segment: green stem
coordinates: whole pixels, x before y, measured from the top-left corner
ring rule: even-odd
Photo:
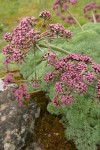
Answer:
[[[46,38],[49,39],[53,40],[54,39],[64,39],[61,37],[53,37],[45,36],[41,38],[38,40],[38,42],[46,39]],[[74,28],[75,30],[75,27]]]
[[[76,18],[70,11],[71,10],[67,9],[68,14],[73,18],[81,30],[83,31],[82,27],[79,22]]]
[[[36,44],[36,46],[38,49],[39,50],[40,50],[43,55],[44,53],[40,47],[38,47],[40,46]]]
[[[40,47],[47,48],[49,47],[56,51],[58,51],[65,54],[68,54],[71,53],[61,48],[56,47],[49,44],[49,46],[47,46],[47,44],[38,43],[39,48]]]

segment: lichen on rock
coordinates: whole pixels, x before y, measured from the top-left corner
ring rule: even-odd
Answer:
[[[35,102],[33,102],[30,104],[29,104],[28,108],[24,105],[21,107],[19,107],[16,101],[14,96],[11,92],[11,87],[10,87],[3,91],[0,91],[0,98],[1,108],[0,106],[1,114],[0,112],[1,118],[0,125],[1,129],[0,137],[1,141],[0,142],[0,150],[22,150],[23,148],[23,147],[27,146],[27,142],[28,136],[29,136],[33,135],[34,131],[34,126],[35,120],[38,116],[39,118],[40,110],[40,109]]]

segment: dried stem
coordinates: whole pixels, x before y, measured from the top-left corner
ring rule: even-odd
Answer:
[[[35,90],[37,91],[29,92],[29,94],[35,94],[43,91],[39,90]]]
[[[76,18],[70,11],[71,10],[67,9],[68,14],[73,18],[81,30],[83,31],[82,27],[79,22]]]
[[[94,23],[96,23],[96,19],[94,13],[92,11],[92,15]]]

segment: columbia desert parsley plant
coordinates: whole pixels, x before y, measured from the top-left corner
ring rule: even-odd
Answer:
[[[92,145],[93,150],[96,150],[96,144],[98,144],[98,124],[96,125],[97,120],[98,122],[98,109],[100,97],[100,64],[95,63],[91,57],[82,55],[83,54],[78,54],[72,53],[59,47],[54,46],[53,43],[54,39],[59,40],[65,39],[68,43],[73,36],[72,32],[67,29],[61,24],[57,23],[58,24],[50,24],[50,20],[52,16],[50,12],[45,10],[39,14],[39,18],[43,20],[43,23],[39,29],[36,28],[37,26],[38,19],[34,17],[28,17],[22,18],[17,26],[13,29],[11,33],[6,33],[4,36],[5,41],[8,42],[8,45],[4,46],[2,50],[3,54],[5,55],[5,59],[3,63],[5,68],[7,69],[7,74],[4,80],[4,88],[6,88],[8,84],[15,83],[19,86],[15,89],[12,90],[15,94],[17,102],[21,107],[25,102],[25,101],[30,99],[30,95],[33,91],[34,94],[34,89],[40,89],[42,84],[44,85],[44,90],[50,93],[51,102],[48,106],[48,111],[52,113],[58,114],[62,114],[63,118],[62,121],[66,129],[66,136],[73,140],[79,150],[90,149]],[[28,60],[32,64],[29,68],[25,74],[26,75],[24,79],[20,76],[20,80],[16,79],[15,73],[13,73],[9,68],[9,64],[12,63],[20,64],[19,70],[20,74],[23,69],[23,63],[27,69]],[[54,9],[60,7],[61,11],[63,11],[63,8],[68,7],[67,4],[71,4],[73,5],[77,3],[77,1],[71,0],[70,1],[64,0],[57,0],[54,4]],[[44,32],[40,31],[45,21],[46,27]],[[32,74],[29,76],[27,76],[27,72]],[[57,53],[64,54],[59,56]],[[76,124],[80,121],[80,125]],[[72,116],[75,115],[75,117]]]

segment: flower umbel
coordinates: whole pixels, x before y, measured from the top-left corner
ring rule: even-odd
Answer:
[[[99,84],[98,80],[100,75],[99,72],[99,65],[94,63],[93,61],[90,57],[81,55],[82,54],[69,54],[65,57],[61,58],[60,59],[56,57],[56,61],[53,62],[55,63],[48,62],[48,58],[47,61],[54,69],[52,72],[46,74],[44,78],[47,84],[52,83],[54,84],[54,88],[56,93],[56,97],[54,97],[52,101],[55,106],[61,106],[62,104],[69,105],[73,103],[76,97],[76,93],[77,94],[83,95],[89,92],[88,91],[89,86],[92,87],[96,88],[97,90],[98,95],[100,95],[99,88]],[[95,83],[98,82],[97,86]],[[93,85],[95,84],[95,86]]]

